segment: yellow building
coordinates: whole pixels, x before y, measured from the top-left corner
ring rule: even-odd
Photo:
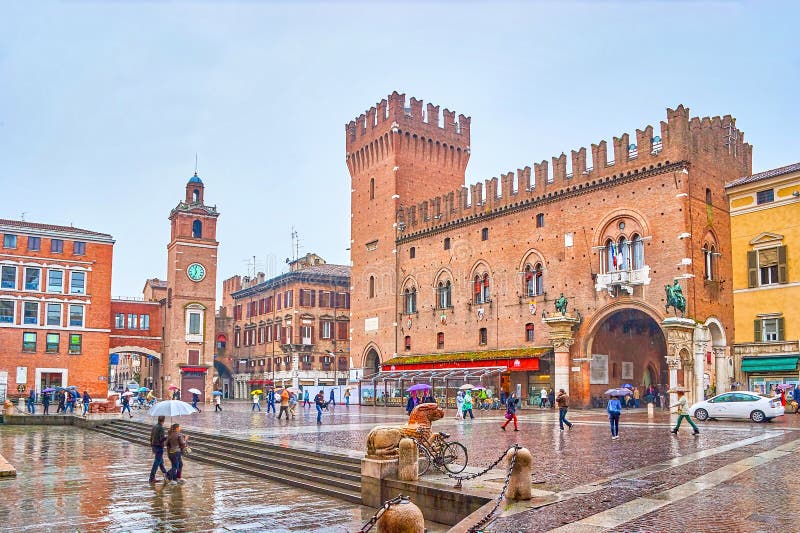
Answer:
[[[735,328],[735,340],[732,356],[734,382],[742,389],[768,393],[772,387],[782,383],[798,383],[798,339],[800,335],[800,162],[790,165],[741,178],[725,185],[730,202]]]

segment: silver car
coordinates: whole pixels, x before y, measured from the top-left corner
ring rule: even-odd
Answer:
[[[766,397],[754,392],[744,391],[735,391],[721,394],[704,401],[698,402],[692,405],[689,410],[689,414],[698,420],[702,421],[720,418],[749,419],[755,422],[764,422],[779,416],[783,416],[785,411],[779,397]]]

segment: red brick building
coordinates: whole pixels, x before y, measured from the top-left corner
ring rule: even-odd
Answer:
[[[350,372],[349,324],[350,292],[350,267],[328,264],[316,254],[308,254],[289,263],[290,271],[268,280],[261,272],[255,278],[235,276],[223,281],[223,306],[217,320],[217,370],[225,386],[230,375],[231,398],[249,398],[250,391],[274,384],[317,386],[347,385]]]
[[[723,184],[750,172],[752,151],[731,116],[691,119],[687,108],[668,109],[657,134],[651,126],[566,154],[467,187],[463,186],[470,153],[470,118],[429,104],[423,112],[423,102],[394,93],[346,126],[346,158],[352,181],[352,353],[367,374],[383,371],[382,377],[410,379],[420,367],[441,372],[424,374],[426,380],[456,376],[461,379],[470,372],[452,373],[460,367],[499,368],[502,376],[490,384],[531,396],[543,386],[568,389],[577,405],[588,405],[607,388],[629,382],[637,386],[681,384],[690,389],[690,398],[701,394],[708,382],[724,383],[733,334],[729,209]],[[686,299],[685,320],[666,312],[666,287],[678,285]],[[567,301],[567,313],[557,313],[553,304],[563,294]]]
[[[112,386],[122,386],[133,381],[152,389],[156,383],[160,383],[160,368],[159,363],[163,354],[163,339],[162,335],[164,307],[160,301],[151,297],[147,300],[138,298],[115,298],[111,300],[110,326],[111,330],[110,338],[111,364],[112,374],[110,378]],[[159,280],[148,280],[145,289],[152,284]]]
[[[4,240],[0,252],[0,379],[0,396],[4,391],[3,380],[10,395],[25,394],[33,388],[38,392],[47,387],[74,385],[96,397],[105,398],[107,387],[109,341],[109,318],[113,249],[114,241],[110,235],[78,228],[12,220],[0,220],[0,234]]]

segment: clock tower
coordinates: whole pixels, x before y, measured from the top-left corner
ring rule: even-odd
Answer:
[[[219,214],[214,206],[204,205],[204,184],[196,173],[187,182],[185,198],[170,212],[171,236],[168,246],[167,285],[164,324],[164,347],[161,377],[161,396],[168,399],[172,394],[171,386],[176,387],[181,391],[181,400],[190,401],[192,394],[189,389],[195,388],[201,391],[201,401],[205,402],[211,399],[214,356],[214,334],[216,295],[217,254],[216,225]]]

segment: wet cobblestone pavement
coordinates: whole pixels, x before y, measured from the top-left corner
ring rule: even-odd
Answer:
[[[468,447],[471,467],[486,467],[515,441],[529,448],[534,455],[533,482],[534,500],[509,506],[484,529],[488,532],[549,531],[690,531],[694,532],[798,530],[794,516],[800,497],[795,495],[794,457],[800,450],[800,416],[787,415],[766,425],[742,421],[701,423],[701,434],[695,437],[683,428],[678,436],[669,434],[670,416],[660,410],[650,419],[644,409],[623,412],[619,440],[611,441],[604,411],[570,411],[573,430],[559,431],[556,411],[529,409],[520,412],[520,432],[500,431],[501,411],[479,411],[475,420],[459,421],[449,409],[445,418],[434,423],[434,430],[444,431]],[[5,510],[0,503],[0,524],[7,515],[16,520],[41,507],[35,495],[42,490],[57,508],[73,506],[72,520],[98,530],[159,530],[190,531],[239,529],[263,531],[356,531],[372,514],[372,510],[277,485],[266,491],[261,480],[190,462],[191,478],[178,497],[168,487],[159,494],[143,485],[150,459],[149,449],[99,436],[99,444],[77,446],[72,457],[88,452],[109,455],[109,448],[120,454],[119,461],[94,462],[92,468],[108,472],[108,479],[99,479],[91,495],[80,493],[76,486],[95,486],[81,476],[79,462],[56,463],[55,456],[38,467],[64,481],[16,488],[20,505]],[[225,402],[223,414],[206,411],[179,420],[187,433],[198,430],[296,447],[362,456],[368,431],[377,424],[402,424],[407,418],[402,409],[340,405],[323,415],[323,424],[317,426],[315,410],[298,407],[295,420],[278,420],[273,413],[251,412],[249,402]],[[26,456],[18,448],[44,446],[26,437],[7,454],[8,428],[0,428],[3,441],[0,451],[23,475],[33,467],[16,464]],[[486,494],[497,495],[504,472],[495,469],[477,485]],[[39,428],[53,434],[49,447],[77,430],[69,428]],[[134,419],[151,423],[145,413],[134,411]],[[98,509],[113,509],[102,523]],[[0,481],[0,490],[6,491],[8,481]]]

